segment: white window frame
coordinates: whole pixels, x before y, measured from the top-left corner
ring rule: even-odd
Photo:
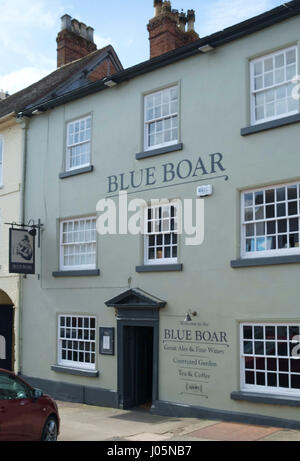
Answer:
[[[300,322],[281,323],[262,323],[244,322],[240,324],[240,383],[241,391],[269,394],[288,395],[295,395],[300,396],[300,389],[296,389],[279,387],[274,387],[266,385],[265,386],[254,384],[246,384],[245,379],[245,374],[246,370],[244,360],[245,357],[277,359],[277,375],[282,374],[289,374],[289,384],[291,384],[291,375],[294,374],[296,375],[300,373],[291,371],[290,361],[289,364],[289,371],[287,372],[279,370],[278,361],[280,359],[291,359],[291,355],[286,356],[274,355],[266,355],[244,354],[244,347],[243,326],[263,327],[274,326],[285,327],[296,326],[300,328]],[[265,373],[276,373],[272,370],[268,370],[266,364]],[[254,373],[259,372],[263,373],[264,370],[261,370],[256,368],[253,369]],[[286,341],[282,340],[281,342],[287,342],[289,345],[289,339]],[[277,343],[277,340],[274,341],[270,340],[268,341]],[[269,342],[264,339],[264,343]],[[297,346],[296,341],[293,345]],[[253,343],[256,341],[253,338]],[[252,368],[247,371],[252,371]]]
[[[156,265],[177,264],[178,262],[179,243],[178,222],[178,218],[179,208],[176,202],[175,203],[155,205],[156,206],[148,206],[144,208],[144,265]],[[176,211],[175,224],[175,231],[168,230],[161,232],[148,233],[148,209],[158,209],[166,206],[171,207],[175,207]],[[172,257],[168,258],[160,258],[150,259],[148,256],[149,245],[148,241],[151,235],[159,235],[170,234],[172,233],[177,236],[177,241],[176,245],[171,245],[173,244],[168,245],[155,245],[155,248],[160,247],[164,248],[167,246],[171,249],[176,246],[177,250],[177,257],[175,258]]]
[[[244,259],[283,256],[300,254],[300,182],[295,181],[290,183],[271,185],[264,187],[242,191],[241,196],[241,258]],[[298,219],[299,247],[268,250],[248,252],[246,250],[246,239],[251,237],[246,237],[246,225],[251,224],[264,223],[276,221],[276,231],[275,236],[281,235],[278,231],[277,221],[287,219],[287,225],[289,225],[289,219]],[[298,190],[297,202],[298,208],[298,214],[289,216],[281,217],[282,216],[277,217],[276,205],[279,203],[286,203],[286,210],[289,210],[287,205],[289,201],[286,194],[286,198],[284,202],[276,202],[276,196],[274,201],[275,213],[275,217],[271,218],[267,218],[250,221],[245,221],[245,195],[249,193],[255,193],[274,189],[276,194],[276,189],[286,187],[297,186]],[[281,234],[289,234],[289,230],[287,232]],[[290,201],[296,201],[296,199],[291,199]],[[296,231],[291,233],[297,234]]]
[[[178,84],[173,85],[161,90],[150,93],[144,96],[144,150],[149,151],[178,144],[179,140],[179,125],[180,103],[180,88]],[[147,99],[156,95],[161,94],[170,90],[177,88],[178,94],[178,111],[165,116],[158,117],[148,121],[147,118]],[[162,143],[153,145],[154,146],[148,146],[148,127],[151,123],[165,120],[166,119],[173,118],[176,116],[177,118],[177,139]]]
[[[68,368],[77,369],[94,370],[96,369],[97,351],[97,321],[95,316],[84,315],[70,314],[62,314],[58,316],[58,365],[63,366]],[[72,337],[72,330],[77,330],[80,328],[76,327],[77,328],[72,327],[72,319],[75,318],[77,319],[77,325],[78,323],[78,319],[93,319],[95,322],[95,329],[90,328],[82,328],[90,331],[95,330],[95,340],[86,340],[78,337],[74,338],[61,338],[61,329],[63,328],[67,329],[67,327],[61,326],[61,318],[71,318],[71,327],[69,327]],[[94,363],[81,362],[77,361],[62,359],[62,349],[63,351],[62,343],[63,341],[78,342],[90,343],[91,345],[93,342],[95,351],[84,351],[74,350],[72,344],[72,349],[68,349],[79,353],[81,352],[93,354],[95,358]]]
[[[4,136],[2,135],[0,135],[0,169],[0,187],[3,186],[3,163],[4,145]]]
[[[74,245],[84,245],[90,243],[95,243],[96,249],[96,254],[95,256],[96,260],[95,264],[78,265],[64,266],[64,246],[68,245],[72,245],[72,243],[67,244],[63,242],[63,226],[65,223],[76,222],[81,222],[89,220],[96,220],[96,216],[87,216],[89,217],[80,218],[66,219],[60,222],[60,271],[69,271],[92,270],[96,269],[97,263],[97,231],[96,234],[96,240],[88,242],[74,242]]]
[[[67,172],[71,171],[75,171],[82,168],[89,167],[91,164],[91,150],[92,128],[92,119],[91,115],[88,115],[88,116],[73,120],[67,123],[66,136],[66,170]],[[81,142],[70,144],[69,143],[69,127],[78,123],[80,124],[83,120],[85,122],[89,119],[90,121],[90,138],[87,142],[87,140]],[[85,145],[85,144],[89,145],[89,162],[73,167],[70,166],[70,154],[71,148],[83,145]]]
[[[283,48],[272,53],[270,53],[250,61],[250,83],[251,93],[250,97],[251,117],[251,125],[255,125],[264,123],[269,121],[276,120],[289,116],[297,114],[299,111],[299,101],[297,110],[286,112],[282,114],[276,115],[258,120],[256,120],[255,113],[255,98],[256,94],[265,92],[269,90],[276,89],[282,86],[284,86],[291,82],[291,80],[286,80],[283,82],[259,90],[255,90],[255,85],[254,68],[255,64],[261,61],[262,62],[266,59],[292,50],[296,50],[296,76],[298,73],[298,51],[297,46],[290,46],[292,47]],[[284,68],[286,70],[286,63]]]

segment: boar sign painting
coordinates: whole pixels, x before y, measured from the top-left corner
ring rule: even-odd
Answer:
[[[9,272],[16,274],[35,274],[35,237],[29,234],[27,230],[23,229],[19,229],[11,228],[9,238]]]

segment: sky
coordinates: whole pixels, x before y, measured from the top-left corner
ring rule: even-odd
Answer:
[[[7,91],[11,94],[37,81],[56,69],[56,36],[60,29],[60,17],[66,13],[82,22],[95,29],[95,41],[99,48],[109,44],[113,45],[122,63],[125,68],[149,59],[149,47],[148,34],[146,26],[150,18],[154,16],[153,0],[81,0],[0,0],[0,89]],[[172,0],[172,8],[186,11],[193,8],[196,12],[196,30],[201,37],[218,31],[282,4],[285,0]]]

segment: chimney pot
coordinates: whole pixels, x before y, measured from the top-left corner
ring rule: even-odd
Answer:
[[[61,17],[61,30],[71,30],[72,27],[71,22],[72,17],[67,14],[65,14],[65,15]]]
[[[72,22],[72,29],[75,34],[80,35],[80,24],[78,20],[76,19],[72,19],[71,24]]]
[[[92,42],[93,44],[94,42],[94,29],[91,27],[87,27],[87,34],[88,40]]]
[[[195,22],[195,11],[193,10],[188,10],[187,15],[188,28],[188,32],[193,31],[195,30],[195,26],[194,28]]]
[[[88,39],[87,30],[87,26],[83,23],[81,23],[80,26],[81,32],[80,34],[83,38]]]
[[[182,10],[181,13],[179,15],[179,26],[182,32],[185,32],[186,22],[187,24],[187,19],[185,14]]]
[[[162,9],[162,14],[166,14],[171,13],[171,2],[166,0],[166,1],[163,2]]]
[[[162,10],[163,1],[161,0],[154,0],[154,7],[155,13],[155,17],[159,16],[161,14]]]

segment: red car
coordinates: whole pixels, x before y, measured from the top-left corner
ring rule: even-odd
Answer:
[[[33,388],[23,380],[12,373],[5,370],[0,369],[0,441],[56,441],[59,433],[60,420],[56,403],[50,397],[43,395],[42,391]]]

